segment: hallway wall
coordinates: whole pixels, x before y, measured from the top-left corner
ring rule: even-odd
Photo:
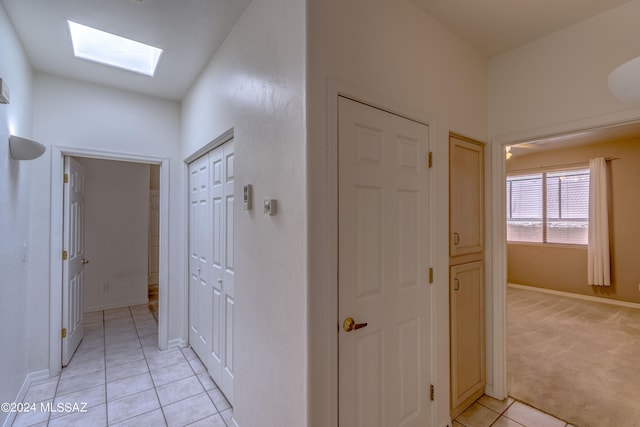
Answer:
[[[148,258],[149,180],[149,164],[81,158],[75,158],[85,167],[86,186],[85,241],[85,258],[91,261],[84,268],[84,283],[85,287],[84,312],[148,303]]]
[[[305,127],[305,2],[298,0],[254,0],[183,101],[183,158],[188,157],[229,129],[234,129],[235,161],[235,195],[239,199],[245,184],[253,184],[253,210],[244,211],[239,201],[235,202],[235,298],[233,343],[234,347],[234,417],[239,426],[307,426],[307,291]],[[262,201],[269,198],[277,199],[277,216],[263,214]]]
[[[489,62],[489,123],[492,136],[502,136],[526,132],[540,135],[558,128],[566,131],[578,127],[592,126],[627,117],[640,117],[640,109],[624,104],[613,96],[608,89],[607,77],[616,67],[640,55],[640,48],[637,41],[640,37],[640,28],[637,24],[640,13],[640,0],[633,0],[618,7],[554,33],[514,50],[493,58]]]
[[[430,141],[434,162],[431,178],[432,235],[430,237],[435,280],[430,292],[434,332],[433,379],[439,397],[434,404],[435,425],[444,426],[449,420],[449,396],[448,185],[448,133],[452,131],[483,141],[487,140],[487,61],[483,54],[463,41],[412,2],[388,0],[313,0],[309,3],[308,24],[308,124],[309,134],[307,164],[309,180],[308,186],[310,237],[309,303],[311,324],[310,357],[311,419],[314,426],[335,426],[336,415],[335,378],[335,356],[330,349],[335,347],[335,318],[330,317],[336,302],[329,299],[336,286],[335,273],[329,268],[335,261],[335,249],[332,245],[332,217],[330,197],[335,197],[335,177],[331,175],[330,152],[334,129],[329,128],[332,99],[328,99],[328,83],[333,81],[361,92],[347,95],[378,97],[364,100],[422,118],[429,115],[433,118],[434,137]],[[486,375],[490,383],[491,375],[489,369]],[[491,235],[491,229],[487,227],[487,235]]]
[[[0,106],[0,326],[0,394],[0,402],[10,402],[14,400],[28,373],[32,371],[29,361],[29,332],[32,310],[28,302],[33,294],[29,284],[29,277],[33,267],[31,252],[33,245],[29,218],[32,212],[31,189],[37,182],[32,179],[35,166],[32,161],[18,161],[11,158],[9,153],[8,138],[11,133],[25,137],[32,137],[32,74],[30,64],[0,2],[0,77],[10,89],[10,104]],[[0,425],[3,425],[9,414],[0,411]]]

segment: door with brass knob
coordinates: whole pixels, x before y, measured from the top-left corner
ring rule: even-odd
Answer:
[[[338,426],[343,427],[359,426],[374,427],[396,426],[413,427],[429,425],[431,420],[430,381],[430,302],[429,267],[430,263],[428,142],[429,130],[427,126],[340,96],[338,102],[338,256],[338,307],[336,320],[338,348]]]
[[[355,323],[354,319],[350,317],[346,317],[343,323],[343,330],[346,332],[350,332],[350,331],[363,328],[367,326],[367,323]]]

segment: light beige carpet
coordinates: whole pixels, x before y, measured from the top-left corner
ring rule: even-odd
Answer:
[[[640,310],[558,296],[527,290],[508,288],[508,388],[511,396],[579,427],[640,427]]]

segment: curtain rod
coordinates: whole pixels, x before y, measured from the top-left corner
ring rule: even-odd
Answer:
[[[507,173],[514,172],[522,172],[542,170],[542,169],[549,170],[560,170],[568,168],[581,168],[579,167],[588,168],[589,166],[589,161],[584,161],[586,162],[581,162],[568,164],[564,164],[552,166],[542,166],[519,169],[506,170]],[[617,157],[605,157],[605,161],[609,162],[611,161],[621,159]]]

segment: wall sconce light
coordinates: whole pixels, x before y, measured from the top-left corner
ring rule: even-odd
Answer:
[[[511,148],[511,146],[506,146],[505,148],[506,156],[506,160],[510,159],[512,157],[512,153],[510,152]]]
[[[9,93],[9,89],[6,84],[4,80],[0,77],[0,104],[9,104],[9,100],[10,98]]]
[[[39,157],[47,150],[45,145],[35,141],[13,135],[10,135],[9,140],[9,151],[12,158],[16,160],[31,160]]]
[[[633,105],[640,105],[640,57],[637,57],[619,66],[608,75],[608,85],[610,90],[615,97],[624,102]]]

